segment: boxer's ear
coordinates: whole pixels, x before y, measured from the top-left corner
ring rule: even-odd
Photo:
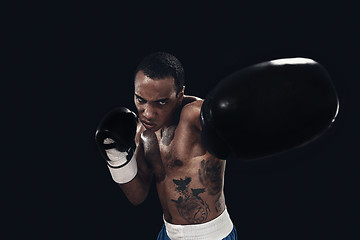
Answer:
[[[178,92],[176,96],[178,100],[178,106],[181,105],[184,97],[185,86],[184,85],[182,89],[179,93]]]

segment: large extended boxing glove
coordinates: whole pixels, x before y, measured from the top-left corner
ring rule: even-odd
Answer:
[[[134,152],[136,147],[134,139],[135,139],[137,124],[137,115],[127,108],[119,107],[106,114],[99,124],[95,135],[95,139],[98,146],[103,157],[106,161],[111,174],[114,181],[121,184],[129,182],[137,175],[137,165]]]
[[[338,111],[338,98],[327,71],[318,63],[308,58],[289,58],[265,62],[248,67],[233,74],[221,81],[208,95],[204,102],[201,110],[202,142],[210,153],[222,159],[233,157],[238,159],[249,160],[264,157],[299,147],[312,141],[324,133],[334,121]]]

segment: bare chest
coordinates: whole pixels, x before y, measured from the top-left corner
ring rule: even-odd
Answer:
[[[200,164],[199,158],[207,153],[201,143],[200,133],[180,126],[171,126],[161,131],[153,133],[149,132],[144,132],[143,137],[144,152],[146,161],[151,165],[157,182],[162,182],[166,176],[170,176],[182,174],[189,174],[192,169],[198,168]]]
[[[163,131],[162,135],[158,137],[159,148],[161,157],[162,163],[166,171],[179,170],[179,168],[188,168],[191,164],[191,160],[197,156],[204,155],[206,151],[202,148],[199,134],[195,132],[184,131],[184,129],[178,128],[175,126],[171,126]]]
[[[187,139],[179,139],[178,135],[175,139],[176,126],[171,126],[163,131],[162,135],[158,137],[159,148],[161,157],[161,160],[165,170],[167,171],[183,167],[186,163],[188,159],[188,155],[181,151],[182,147],[181,144],[186,144]],[[177,135],[181,134],[178,130]]]

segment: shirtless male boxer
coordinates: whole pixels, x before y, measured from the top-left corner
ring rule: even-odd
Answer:
[[[127,108],[119,107],[108,113],[101,121],[96,132],[96,140],[102,155],[106,160],[112,177],[132,204],[137,205],[143,202],[148,194],[152,177],[154,177],[163,212],[164,225],[157,239],[237,239],[237,232],[226,209],[224,190],[225,159],[230,156],[245,160],[262,157],[300,146],[316,138],[328,128],[337,114],[337,98],[326,74],[318,75],[319,69],[304,74],[318,80],[317,91],[310,92],[301,85],[282,84],[289,78],[301,79],[297,72],[281,73],[281,83],[276,83],[279,74],[265,71],[270,65],[270,71],[283,63],[274,61],[266,66],[258,65],[226,79],[204,100],[197,97],[184,95],[184,70],[179,60],[169,53],[157,52],[145,57],[138,66],[135,72],[135,82],[134,100],[137,110],[138,116]],[[276,82],[272,85],[279,89],[284,88],[287,92],[296,87],[306,92],[308,100],[295,103],[295,110],[280,104],[278,101],[301,98],[299,94],[292,92],[285,97],[271,101],[263,91],[269,79]],[[291,124],[285,124],[283,117],[272,118],[269,113],[287,115],[285,121],[296,121]],[[300,130],[291,136],[287,131],[307,126],[308,131]],[[253,86],[253,80],[247,80],[249,75],[261,79]],[[301,63],[304,59],[298,60],[294,65],[306,65],[310,62]],[[256,102],[263,93],[265,98],[264,102]],[[245,116],[239,116],[239,111],[244,112]],[[249,106],[257,109],[252,113]],[[316,104],[311,111],[307,109]],[[259,72],[259,66],[265,70]],[[319,88],[327,90],[318,92]],[[290,82],[301,82],[292,79]],[[314,103],[315,96],[319,100]],[[252,92],[254,88],[261,89]]]

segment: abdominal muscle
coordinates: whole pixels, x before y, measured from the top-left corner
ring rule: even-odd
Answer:
[[[165,167],[165,179],[157,183],[157,188],[160,201],[163,208],[164,217],[167,222],[181,225],[205,223],[215,218],[221,214],[225,208],[225,201],[223,191],[223,181],[225,161],[216,159],[208,154],[190,159],[187,161],[176,160],[183,164],[174,162],[175,166],[169,166]],[[176,166],[178,164],[182,166]]]

